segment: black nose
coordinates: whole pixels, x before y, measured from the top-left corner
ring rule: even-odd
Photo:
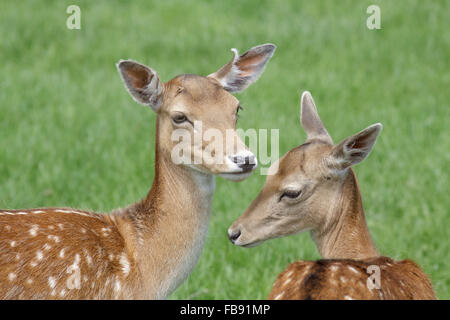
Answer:
[[[255,156],[234,156],[230,159],[235,163],[241,168],[243,169],[243,172],[247,172],[251,170],[255,167],[256,163],[256,159]]]
[[[231,242],[234,244],[236,240],[240,237],[241,233],[240,230],[236,230],[228,234],[228,236]]]

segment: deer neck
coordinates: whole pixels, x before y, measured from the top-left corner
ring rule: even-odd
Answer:
[[[135,258],[140,274],[143,298],[164,299],[184,281],[194,268],[200,255],[206,237],[209,221],[211,204],[215,187],[215,176],[198,172],[181,165],[176,165],[171,161],[170,154],[165,153],[160,146],[159,121],[157,120],[155,175],[152,187],[146,198],[128,209],[128,214],[133,222],[136,243]]]
[[[337,191],[337,199],[336,204],[330,208],[329,217],[322,227],[317,230],[312,231],[311,235],[322,257],[329,259],[352,259],[359,260],[379,256],[372,241],[367,225],[363,208],[361,195],[354,171],[350,169],[345,180]]]

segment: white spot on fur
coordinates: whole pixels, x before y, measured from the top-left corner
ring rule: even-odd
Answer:
[[[109,235],[111,231],[111,229],[107,228],[102,228],[101,231],[103,236],[105,237],[109,236]]]
[[[11,227],[8,225],[5,226],[6,231],[11,231]]]
[[[283,285],[286,286],[290,283],[292,279],[290,278],[286,280]]]
[[[283,292],[279,294],[274,298],[274,300],[278,300],[282,298],[284,294],[284,292]]]
[[[122,253],[121,258],[120,256],[120,261],[119,261],[122,267],[122,270],[125,276],[129,276],[128,275],[130,271],[130,264],[127,258],[125,253]]]
[[[43,259],[43,255],[42,251],[38,250],[36,253],[36,257],[38,261],[41,261]]]
[[[354,273],[359,274],[361,273],[357,271],[354,267],[350,266],[348,266],[348,269]]]
[[[332,265],[330,268],[332,272],[335,272],[340,268],[336,265]]]
[[[55,212],[62,213],[70,213],[73,211],[69,210],[56,209]]]
[[[45,211],[39,210],[35,210],[31,212],[35,213],[33,214],[38,214],[45,213]]]
[[[33,283],[33,279],[29,278],[31,279],[27,279],[26,283],[28,284],[32,284]]]
[[[55,278],[50,276],[48,279],[48,283],[51,289],[52,287],[52,289],[55,288],[56,284],[56,280]]]
[[[353,298],[347,295],[345,295],[344,298],[346,300],[355,300]]]
[[[64,248],[60,250],[59,256],[60,258],[64,258],[65,256],[65,248]]]
[[[59,295],[61,296],[59,297],[64,297],[65,293],[66,295],[66,291],[67,290],[63,289],[61,290]]]
[[[60,230],[63,230],[64,228],[63,224],[60,223],[56,226],[58,226]]]
[[[11,241],[10,244],[11,247],[15,247],[16,245],[16,241]]]
[[[92,258],[91,257],[87,252],[86,256],[86,260],[89,266],[90,265],[92,264]]]
[[[38,232],[39,228],[37,225],[33,225],[31,229],[29,231],[30,235],[34,237],[37,235],[37,230]]]
[[[45,251],[47,251],[51,249],[51,246],[49,244],[45,243],[43,247]]]
[[[75,260],[73,266],[74,268],[78,268],[78,265],[80,261],[80,255],[78,254],[75,255]]]
[[[60,238],[58,236],[52,235],[48,235],[47,238],[52,240],[56,242],[57,244],[60,240]]]
[[[11,281],[11,282],[15,280],[17,277],[15,273],[9,273],[8,276],[9,281]]]
[[[56,209],[55,212],[62,213],[67,213],[76,214],[84,216],[96,218],[96,217],[91,215],[84,212],[79,211],[75,210]]]
[[[119,280],[116,280],[114,286],[114,290],[116,293],[120,291],[121,289],[121,284]]]

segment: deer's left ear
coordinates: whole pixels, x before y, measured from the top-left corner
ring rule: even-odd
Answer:
[[[258,79],[264,70],[265,65],[273,55],[276,48],[276,46],[272,44],[265,44],[254,47],[242,55],[239,56],[237,49],[232,49],[234,56],[229,63],[225,65],[213,74],[207,76],[220,82],[224,89],[230,92],[241,92]]]
[[[331,150],[330,156],[328,164],[333,169],[343,170],[349,167],[359,163],[365,159],[370,153],[382,129],[382,125],[379,123],[372,125],[356,134],[345,139]]]

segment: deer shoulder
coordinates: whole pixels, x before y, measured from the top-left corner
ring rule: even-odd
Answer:
[[[340,259],[324,259],[316,261],[298,261],[291,264],[278,276],[268,298],[276,300],[302,300],[306,299],[321,300],[325,299],[334,300],[358,300],[367,299],[374,300],[407,299],[436,299],[435,295],[428,277],[415,263],[410,260],[395,261],[386,257],[379,257],[371,259],[360,260]],[[379,279],[378,286],[373,282],[374,272],[379,272]]]

